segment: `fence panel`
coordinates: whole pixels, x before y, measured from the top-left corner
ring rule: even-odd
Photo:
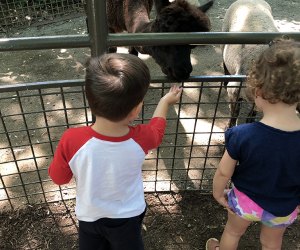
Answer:
[[[48,176],[47,170],[60,136],[69,127],[91,124],[92,120],[84,94],[83,81],[68,82],[54,82],[0,86],[0,197],[0,208],[14,208],[23,205],[73,199],[75,195],[75,182],[59,187],[51,182]],[[183,190],[198,190],[204,193],[211,192],[213,175],[224,149],[224,140],[223,133],[230,117],[226,91],[222,82],[229,79],[224,77],[198,77],[183,83],[184,93],[179,103],[170,108],[167,129],[162,145],[148,154],[143,167],[144,186],[146,192],[172,191]],[[296,39],[300,37],[300,33],[227,33],[159,34],[119,34],[109,35],[97,26],[97,22],[92,22],[96,27],[92,26],[91,40],[87,35],[28,38],[20,39],[0,39],[0,51],[35,49],[65,48],[67,42],[70,47],[91,47],[93,56],[103,52],[108,46],[188,43],[193,44],[254,43],[267,43],[275,37],[285,35]],[[149,120],[159,99],[168,89],[171,84],[166,81],[160,81],[154,80],[146,96],[141,116],[135,123],[143,123]],[[94,5],[89,8],[92,13],[97,12],[101,16],[100,8],[103,2],[93,1]],[[7,24],[14,21],[0,19],[1,24]],[[241,83],[244,77],[237,77]],[[50,8],[52,0],[47,0],[49,4]],[[8,14],[1,18],[9,18]],[[99,44],[106,45],[99,48]]]
[[[0,93],[1,112],[0,135],[0,208],[15,208],[23,204],[30,204],[72,199],[75,195],[75,182],[59,187],[51,182],[48,176],[47,170],[60,137],[68,127],[90,125],[92,120],[85,97],[83,82],[79,81],[72,86],[68,83],[52,83],[44,85],[39,84],[2,87]],[[222,77],[199,77],[193,82],[182,83],[184,90],[181,101],[169,110],[167,131],[163,141],[160,147],[149,152],[143,167],[144,186],[146,192],[172,191],[183,190],[199,190],[206,193],[211,191],[213,173],[224,150],[224,143],[223,132],[230,117],[226,91],[222,83]],[[153,82],[147,94],[141,115],[135,123],[144,123],[150,120],[160,97],[169,89],[170,83]]]
[[[49,23],[54,22],[66,17],[69,19],[71,17],[84,15],[83,0],[35,0],[31,1],[23,0],[0,0],[0,31],[6,32],[10,29],[23,26],[29,26],[33,25]]]

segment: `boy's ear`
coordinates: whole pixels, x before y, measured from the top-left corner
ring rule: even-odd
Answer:
[[[137,117],[138,119],[138,117],[143,105],[143,102],[140,102],[139,104],[132,109],[128,116],[129,120],[132,121],[136,119]]]

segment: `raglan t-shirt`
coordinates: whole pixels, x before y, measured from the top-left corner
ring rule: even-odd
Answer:
[[[300,131],[287,132],[266,125],[260,122],[253,122],[255,123],[245,124],[228,129],[225,133],[225,146],[230,156],[234,159],[238,161],[238,165],[235,169],[234,173],[232,177],[232,181],[237,189],[244,193],[265,210],[276,216],[283,217],[288,215],[293,212],[300,203]]]
[[[151,119],[148,124],[142,124],[135,126],[129,126],[129,133],[121,137],[110,137],[102,135],[94,131],[90,126],[75,128],[71,128],[65,131],[60,140],[53,159],[48,171],[50,176],[55,183],[59,185],[65,184],[69,182],[74,175],[76,186],[76,206],[75,210],[78,220],[90,222],[95,221],[101,218],[127,218],[136,216],[140,214],[144,211],[146,206],[144,196],[142,172],[142,165],[148,150],[158,147],[162,140],[166,125],[166,120],[162,118],[156,117]]]

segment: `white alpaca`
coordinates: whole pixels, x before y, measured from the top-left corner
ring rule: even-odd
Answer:
[[[266,2],[262,0],[238,0],[231,5],[226,12],[222,29],[223,32],[279,32],[274,21],[270,5]],[[268,45],[234,44],[227,44],[222,46],[223,58],[223,62],[225,74],[234,75],[247,75],[251,63],[255,60],[259,54],[268,47]],[[236,125],[237,116],[239,115],[240,105],[240,101],[245,98],[244,90],[239,90],[240,82],[226,82],[230,104],[231,117],[232,117],[229,123],[229,127]],[[235,103],[236,101],[239,101],[236,106]]]

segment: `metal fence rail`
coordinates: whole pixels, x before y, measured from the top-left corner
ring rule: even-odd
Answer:
[[[15,208],[23,204],[40,203],[71,199],[75,196],[75,182],[59,187],[52,183],[48,176],[47,170],[61,134],[69,127],[86,125],[91,124],[91,117],[84,94],[84,82],[79,80],[71,82],[52,82],[25,84],[10,86],[1,86],[0,93],[1,112],[0,117],[0,208]],[[226,77],[195,77],[192,82],[181,83],[185,91],[180,102],[169,110],[167,130],[162,145],[149,153],[143,167],[144,184],[146,192],[179,190],[198,190],[205,192],[211,192],[212,175],[223,152],[223,132],[230,117],[226,95],[226,91],[222,83]],[[169,89],[169,83],[154,79],[146,96],[141,116],[135,123],[145,123],[151,118],[155,107],[159,99]],[[241,76],[234,78],[242,80]]]

